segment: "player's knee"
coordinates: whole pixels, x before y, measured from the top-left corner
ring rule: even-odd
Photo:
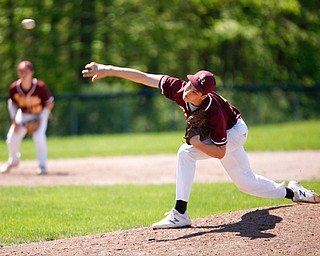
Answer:
[[[6,143],[9,144],[19,143],[21,142],[23,138],[22,138],[18,136],[7,136]]]
[[[234,183],[238,189],[242,192],[250,194],[252,194],[252,192],[256,190],[257,184],[257,180],[255,175],[247,173],[247,174],[241,177],[237,177],[233,179]]]

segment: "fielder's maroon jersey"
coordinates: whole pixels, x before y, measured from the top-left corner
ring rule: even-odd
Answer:
[[[21,109],[23,113],[35,114],[39,114],[45,106],[49,103],[53,102],[53,97],[43,81],[34,78],[32,82],[31,88],[27,91],[22,88],[20,79],[16,81],[11,84],[9,94],[12,101]]]
[[[207,125],[211,130],[211,140],[215,145],[219,146],[223,145],[227,143],[227,130],[232,128],[236,124],[237,120],[241,117],[241,113],[237,108],[230,104],[222,97],[216,93],[213,92],[208,94],[208,96],[202,103],[199,107],[206,110],[207,116]],[[182,109],[187,119],[191,115],[192,111],[190,104],[183,101],[183,92],[187,82],[183,80],[165,75],[161,79],[159,85],[162,91],[163,95],[172,100],[176,102]]]

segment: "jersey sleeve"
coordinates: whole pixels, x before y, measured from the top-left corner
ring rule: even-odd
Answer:
[[[42,101],[42,105],[44,106],[53,102],[54,100],[54,98],[49,90],[43,81],[38,81],[38,87],[40,88],[39,93],[39,95]]]
[[[16,82],[13,82],[10,86],[9,93],[9,97],[13,102],[17,103],[14,97],[15,93],[17,92],[16,87]]]
[[[171,77],[166,75],[162,77],[160,81],[159,86],[161,90],[163,95],[169,99],[170,99],[177,102],[178,101],[181,99],[183,91],[183,88],[185,81],[182,80],[177,78]]]

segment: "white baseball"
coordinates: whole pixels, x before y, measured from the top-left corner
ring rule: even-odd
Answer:
[[[35,20],[31,19],[23,19],[21,23],[23,28],[29,30],[33,29],[36,25],[36,24]]]

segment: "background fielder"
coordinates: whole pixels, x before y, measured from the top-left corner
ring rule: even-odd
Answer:
[[[287,198],[296,202],[315,203],[320,203],[320,196],[311,191],[306,189],[296,182],[292,180],[286,188],[285,182],[277,183],[262,176],[255,174],[252,170],[246,153],[243,146],[248,136],[248,130],[239,110],[230,104],[222,97],[214,92],[216,85],[215,77],[211,72],[204,70],[200,71],[193,75],[188,75],[188,81],[164,75],[152,74],[146,73],[135,69],[99,64],[92,62],[84,67],[87,68],[82,71],[84,77],[92,77],[92,81],[105,77],[112,76],[118,77],[142,84],[154,88],[160,88],[163,95],[177,103],[183,111],[187,119],[195,110],[200,108],[205,110],[207,114],[207,125],[211,132],[211,136],[201,142],[199,134],[194,136],[189,140],[190,145],[186,143],[179,147],[176,174],[176,202],[174,207],[167,215],[164,219],[152,225],[153,228],[171,228],[186,227],[191,225],[191,221],[187,211],[187,204],[189,200],[196,168],[196,161],[206,159],[211,157],[220,159],[223,166],[237,187],[242,191],[255,196],[270,198]]]
[[[10,87],[10,93],[8,103],[8,109],[12,123],[7,134],[7,142],[9,157],[7,163],[1,166],[1,173],[7,173],[14,167],[18,166],[20,161],[20,145],[22,140],[28,132],[27,128],[24,126],[30,121],[39,120],[39,127],[31,134],[36,147],[36,152],[38,164],[37,174],[47,174],[46,163],[47,165],[47,153],[46,132],[49,115],[54,105],[54,99],[44,82],[33,77],[34,73],[34,69],[32,63],[29,61],[22,61],[18,66],[18,71],[19,79],[13,82]]]

